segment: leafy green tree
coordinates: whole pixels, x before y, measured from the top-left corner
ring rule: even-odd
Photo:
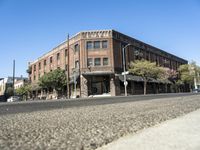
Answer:
[[[62,90],[63,90],[67,83],[66,74],[65,76],[65,71],[60,69],[57,69],[44,75],[39,79],[39,86],[43,88],[49,89],[50,88],[55,89],[58,95]]]
[[[30,84],[25,84],[25,85],[17,89],[16,90],[16,94],[18,95],[20,95],[24,98],[22,99],[27,99],[28,95],[31,91],[32,87]]]
[[[141,59],[143,60],[136,60],[135,62],[131,62],[130,64],[130,68],[129,71],[134,74],[139,76],[143,77],[144,83],[144,95],[146,95],[147,84],[148,78],[161,79],[165,73],[165,72],[164,68],[160,67],[157,66],[156,63],[147,61],[148,60]]]
[[[193,62],[189,64],[186,64],[179,66],[178,70],[180,75],[180,80],[185,83],[189,84],[190,90],[191,92],[193,87],[194,87],[195,81],[196,83],[199,77],[200,71],[200,67],[195,64],[197,63]]]
[[[5,95],[7,98],[11,96],[12,96],[14,91],[13,92],[13,87],[11,86],[9,86],[6,88]]]

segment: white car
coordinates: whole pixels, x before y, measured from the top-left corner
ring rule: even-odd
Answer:
[[[7,101],[7,102],[11,102],[20,101],[20,97],[18,96],[12,96],[8,98]]]

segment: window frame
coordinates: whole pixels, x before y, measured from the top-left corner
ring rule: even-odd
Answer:
[[[101,41],[94,41],[93,44],[93,48],[96,49],[100,49],[101,47]],[[97,46],[96,48],[97,45],[94,43],[98,43],[98,48]]]
[[[104,57],[103,60],[103,66],[108,66],[109,64],[109,58],[108,57]],[[107,64],[104,63],[104,60],[107,59]]]
[[[101,58],[97,57],[98,58],[94,58],[94,66],[101,66]],[[96,64],[96,60],[99,59],[99,64]]]
[[[86,44],[86,48],[87,50],[91,50],[94,49],[93,42],[91,41],[87,41]],[[88,46],[89,43],[91,43],[91,47]]]
[[[53,56],[51,56],[50,59],[50,64],[54,63],[53,62]]]
[[[94,66],[94,62],[93,57],[92,59],[91,57],[87,59],[87,66]],[[91,60],[91,64],[89,63],[90,61],[88,60]]]
[[[107,49],[108,47],[108,40],[104,40],[100,42],[102,42],[102,49]],[[106,41],[106,47],[104,47],[104,46],[103,42],[104,44]]]

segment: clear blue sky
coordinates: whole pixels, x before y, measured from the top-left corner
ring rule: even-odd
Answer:
[[[71,35],[83,30],[110,29],[114,29],[171,53],[188,60],[193,60],[200,64],[200,0],[75,0],[71,1],[65,0],[0,0],[0,77],[12,76],[12,62],[14,58],[16,61],[16,76],[27,76],[26,72],[28,61],[32,61],[52,49],[52,48],[66,39],[68,33]]]

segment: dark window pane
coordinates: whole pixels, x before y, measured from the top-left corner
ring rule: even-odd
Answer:
[[[92,49],[93,47],[92,43],[93,42],[89,41],[87,43],[87,49]]]
[[[108,42],[106,41],[102,41],[102,48],[107,48],[108,46]]]
[[[34,65],[34,71],[36,71],[36,65]]]
[[[53,61],[53,58],[51,56],[50,58],[50,63],[54,62]]]
[[[108,58],[103,58],[103,63],[104,67],[106,65],[108,65]]]
[[[44,60],[44,66],[46,66],[46,60]]]
[[[79,45],[77,43],[74,47],[75,52],[78,52],[79,50]]]
[[[57,53],[57,60],[59,60],[59,53]]]
[[[88,58],[88,66],[93,66],[93,58]]]
[[[39,71],[41,68],[41,63],[39,61]]]
[[[100,47],[100,41],[95,41],[94,43],[94,47],[95,49],[99,49]]]
[[[101,59],[99,58],[95,58],[94,66],[95,65],[96,66],[100,66],[101,64]]]

